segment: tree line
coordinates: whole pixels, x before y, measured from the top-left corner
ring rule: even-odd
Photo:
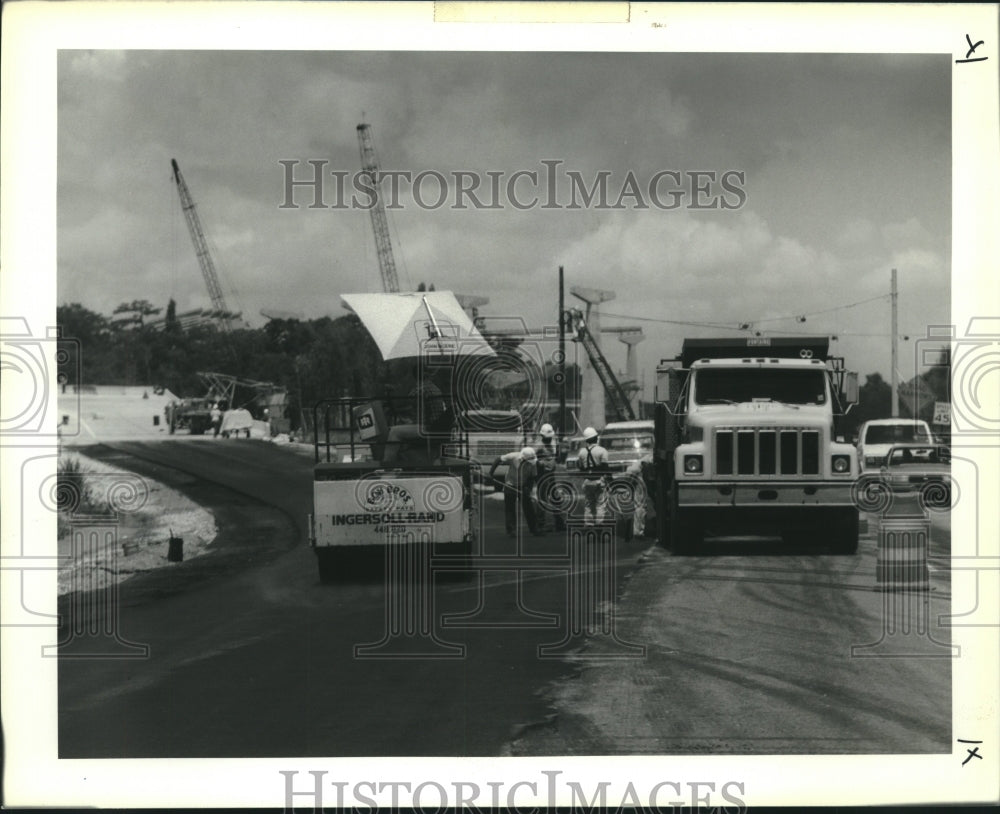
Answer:
[[[313,319],[270,319],[262,328],[235,328],[227,333],[210,326],[181,327],[173,299],[167,304],[164,321],[154,326],[149,321],[162,311],[144,299],[120,304],[109,318],[76,302],[57,306],[57,322],[63,338],[77,340],[67,344],[71,355],[67,385],[140,385],[165,388],[180,398],[204,396],[205,386],[197,372],[210,371],[279,385],[289,393],[287,414],[296,428],[302,412],[322,399],[370,395],[409,395],[417,384],[413,360],[384,361],[372,338],[355,314]],[[516,355],[516,339],[490,340],[499,355]],[[569,400],[577,397],[580,372],[571,364],[567,374]],[[545,372],[550,394],[557,395],[555,367],[547,364]],[[482,407],[509,408],[501,393],[483,394],[498,400]]]
[[[300,413],[321,399],[376,394],[407,395],[416,384],[412,360],[384,361],[369,334],[355,314],[313,319],[272,319],[259,329],[243,328],[224,333],[208,326],[183,328],[177,319],[175,301],[168,302],[162,327],[151,327],[148,319],[162,312],[144,299],[120,304],[110,318],[76,303],[57,306],[57,322],[63,337],[78,340],[70,345],[70,354],[80,353],[66,368],[80,371],[80,382],[72,372],[68,384],[142,385],[166,388],[179,397],[204,396],[204,386],[197,371],[214,371],[249,379],[271,382],[285,388],[289,395],[288,415],[296,427]],[[846,418],[843,429],[851,433],[866,420],[891,416],[891,386],[878,372],[869,374],[860,389],[859,403]],[[918,377],[919,390],[928,396],[914,414],[907,399],[900,398],[900,415],[932,421],[934,401],[949,401],[949,369],[945,357]],[[580,373],[574,364],[567,367],[567,399],[578,398]],[[550,400],[558,397],[555,367],[546,364],[545,376]],[[516,340],[490,340],[499,354],[516,355]],[[510,407],[500,401],[483,407]]]

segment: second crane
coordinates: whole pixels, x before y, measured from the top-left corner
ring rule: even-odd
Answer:
[[[397,293],[400,289],[390,238],[389,228],[384,205],[379,192],[380,171],[369,124],[363,123],[357,126],[357,133],[361,155],[362,173],[368,177],[372,198],[370,213],[384,293]]]

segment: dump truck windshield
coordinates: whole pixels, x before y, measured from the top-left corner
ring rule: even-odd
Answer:
[[[750,402],[755,401],[771,401],[797,405],[826,403],[826,376],[824,371],[815,369],[799,369],[763,368],[755,366],[744,368],[706,368],[695,371],[694,390],[695,402],[700,405]]]

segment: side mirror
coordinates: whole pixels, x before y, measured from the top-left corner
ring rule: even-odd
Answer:
[[[853,371],[846,371],[844,377],[844,394],[845,406],[850,405],[856,405],[859,401],[859,393],[858,374]]]

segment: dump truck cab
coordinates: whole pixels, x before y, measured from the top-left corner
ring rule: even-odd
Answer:
[[[658,367],[656,439],[658,506],[669,522],[660,524],[665,541],[677,553],[698,549],[707,529],[778,534],[796,544],[821,535],[836,551],[856,551],[859,521],[851,490],[859,471],[854,447],[839,438],[838,420],[856,398],[856,377],[843,370],[842,360],[829,358],[826,338],[773,338],[751,337],[740,340],[687,340],[680,356]]]

